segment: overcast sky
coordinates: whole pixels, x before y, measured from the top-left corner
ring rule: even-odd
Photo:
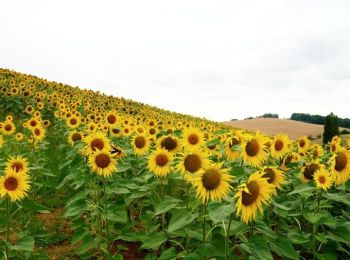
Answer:
[[[188,1],[145,0],[137,1],[88,1],[66,0],[54,1],[0,0],[0,67],[7,68],[84,88],[99,90],[108,94],[125,97],[181,113],[185,113],[220,121],[259,115],[268,112],[278,113],[282,117],[289,117],[293,111],[326,115],[332,111],[341,117],[350,117],[350,1],[322,0],[294,1],[251,1],[247,0],[235,1]]]

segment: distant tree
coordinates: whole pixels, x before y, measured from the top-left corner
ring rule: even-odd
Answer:
[[[327,144],[334,136],[339,135],[338,117],[332,113],[327,116],[326,115],[325,121],[323,139],[323,144]]]
[[[261,116],[258,117],[260,118],[279,118],[278,114],[268,113],[266,113]]]

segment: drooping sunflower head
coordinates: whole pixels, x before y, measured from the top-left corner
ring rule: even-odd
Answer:
[[[166,150],[164,149],[158,149],[152,153],[149,157],[148,162],[148,169],[156,175],[156,176],[161,177],[165,177],[169,174],[171,170],[171,166],[173,159],[173,155]]]
[[[15,172],[23,172],[21,173],[26,174],[29,172],[29,168],[28,161],[27,159],[21,156],[14,157],[10,156],[5,164],[5,172],[8,172],[12,170]]]
[[[183,145],[185,148],[186,149],[190,149],[199,148],[204,142],[204,136],[202,132],[198,129],[193,127],[189,127],[184,130],[184,134],[182,139]]]
[[[266,178],[268,182],[269,183],[273,185],[274,185],[275,190],[283,188],[280,186],[286,183],[286,181],[285,176],[283,171],[279,170],[277,167],[269,166],[265,166],[260,172],[263,178]]]
[[[333,184],[333,180],[329,172],[324,168],[317,170],[314,175],[314,180],[318,189],[328,190],[332,185]]]
[[[180,140],[177,137],[173,136],[165,136],[158,139],[158,141],[157,146],[160,148],[165,149],[170,152],[174,154],[181,148]]]
[[[315,160],[320,157],[323,156],[324,152],[322,146],[318,144],[313,144],[311,150],[311,155],[314,160]]]
[[[307,183],[314,179],[314,176],[315,172],[319,170],[324,168],[324,165],[320,164],[316,161],[314,161],[310,163],[304,163],[301,168],[301,171],[299,177],[302,182]]]
[[[21,200],[22,199],[26,196],[28,191],[30,187],[29,182],[29,176],[21,172],[16,172],[15,170],[11,169],[5,173],[5,175],[0,177],[0,197],[4,197],[7,195],[10,197],[11,201]]]
[[[243,137],[241,134],[237,133],[236,134],[227,138],[225,142],[225,148],[224,152],[228,160],[232,161],[236,159],[240,156],[241,152],[241,146],[243,138]]]
[[[268,179],[263,177],[258,172],[251,175],[246,183],[239,186],[236,193],[234,197],[236,200],[236,215],[238,216],[240,215],[241,220],[246,223],[256,219],[258,210],[263,214],[263,205],[268,203],[275,189],[273,184],[268,183]]]
[[[177,166],[177,170],[181,172],[183,175],[186,181],[192,181],[196,174],[203,168],[207,168],[209,165],[209,155],[205,152],[198,149],[196,149],[189,151],[185,151],[185,152],[180,158],[180,160]]]
[[[131,144],[135,153],[135,154],[139,155],[143,155],[148,152],[150,145],[150,143],[149,138],[142,134],[138,134],[134,136],[131,141]]]
[[[290,151],[291,142],[287,134],[277,134],[274,138],[271,144],[270,149],[270,150],[272,157],[279,159],[283,157],[285,155]]]
[[[255,135],[247,137],[243,145],[241,154],[244,161],[249,164],[253,166],[257,166],[261,165],[262,162],[266,160],[267,156],[266,147],[266,138],[257,132]]]
[[[329,144],[329,150],[334,153],[338,152],[339,149],[341,149],[341,138],[338,136],[334,136]]]
[[[350,177],[350,152],[348,151],[344,148],[341,148],[332,156],[331,161],[331,175],[336,185],[340,185],[346,182]]]
[[[197,197],[201,199],[204,204],[207,204],[209,200],[217,200],[219,201],[228,194],[231,189],[230,182],[233,177],[229,174],[227,169],[222,169],[222,163],[218,164],[212,164],[205,169],[200,170],[197,176],[193,178],[192,183],[196,190]]]
[[[99,175],[104,177],[108,177],[113,174],[116,170],[116,161],[108,150],[99,150],[90,155],[89,158],[89,165],[93,172],[94,172]]]

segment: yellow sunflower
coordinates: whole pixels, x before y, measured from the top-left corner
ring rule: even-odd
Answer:
[[[149,140],[145,135],[139,134],[137,135],[136,135],[132,138],[131,143],[133,149],[135,153],[135,154],[139,155],[143,155],[147,153],[149,149],[150,145],[150,141]]]
[[[171,170],[171,166],[173,159],[173,155],[166,150],[164,149],[158,149],[150,155],[148,161],[148,169],[152,172],[159,177],[163,177],[167,176],[170,172]]]
[[[260,173],[253,173],[248,179],[247,183],[243,184],[238,187],[237,192],[234,197],[236,200],[236,215],[241,217],[241,220],[246,223],[256,219],[258,209],[262,215],[263,211],[263,205],[268,203],[274,190],[274,185],[270,184],[267,179],[262,177]]]
[[[83,149],[84,154],[88,155],[88,156],[95,152],[99,150],[106,150],[110,151],[111,149],[110,141],[109,140],[103,132],[97,131],[99,132],[95,132],[91,133],[82,140],[86,143],[86,145]]]
[[[10,156],[5,164],[5,172],[11,171],[12,170],[16,172],[22,172],[23,174],[27,174],[29,171],[28,160],[25,158],[21,156],[14,157]]]
[[[305,154],[306,154],[307,150],[308,150],[310,145],[310,141],[307,136],[305,136],[301,137],[298,141],[297,139],[296,145],[297,144],[298,153]]]
[[[83,138],[82,134],[80,132],[76,131],[71,131],[68,136],[68,142],[71,146],[75,144],[74,143],[81,141]]]
[[[286,155],[290,150],[291,142],[287,134],[277,134],[274,138],[270,147],[270,152],[272,157],[279,159]]]
[[[112,111],[111,111],[107,113],[106,118],[106,122],[109,126],[113,127],[114,126],[118,123],[118,118],[116,113]]]
[[[311,149],[311,153],[314,160],[322,156],[323,156],[324,152],[322,146],[319,144],[313,144],[313,145]]]
[[[181,153],[180,160],[177,165],[177,170],[181,172],[184,176],[185,180],[189,182],[193,180],[193,178],[203,167],[204,169],[208,168],[210,162],[209,159],[209,155],[205,152],[198,149],[194,149],[190,151],[186,151],[183,155]]]
[[[226,139],[225,144],[225,148],[224,152],[228,160],[232,161],[236,159],[240,156],[241,152],[241,145],[243,136],[238,134],[235,135]]]
[[[116,171],[116,161],[112,156],[110,152],[105,150],[99,150],[90,155],[89,158],[89,162],[88,160],[89,165],[93,172],[94,172],[99,175],[104,177],[108,177],[113,173]]]
[[[173,136],[167,136],[163,137],[162,136],[159,140],[158,138],[158,142],[157,144],[159,148],[161,148],[165,149],[170,152],[174,154],[181,149],[181,145],[180,141],[177,137]]]
[[[72,116],[66,120],[66,123],[68,127],[74,129],[78,127],[80,125],[81,121],[80,117],[76,116]]]
[[[253,166],[257,166],[261,165],[262,162],[266,160],[267,156],[266,138],[257,132],[255,135],[251,136],[248,137],[245,141],[242,148],[242,152],[241,152],[243,160],[247,163]]]
[[[32,133],[34,137],[34,138],[36,141],[40,141],[44,139],[45,135],[46,132],[44,128],[40,127],[34,127],[36,128],[32,129]]]
[[[4,135],[12,135],[16,130],[16,128],[13,122],[9,120],[8,120],[4,122],[3,126],[2,131]]]
[[[184,130],[184,134],[182,139],[183,143],[183,145],[186,149],[190,149],[199,148],[204,142],[204,136],[202,132],[199,129],[191,127]]]
[[[327,170],[323,169],[319,169],[321,170],[317,170],[314,175],[314,180],[316,184],[316,187],[319,189],[327,190],[332,186],[333,180],[330,174]]]
[[[329,144],[329,148],[331,152],[337,152],[341,147],[341,138],[338,136],[334,136]]]
[[[24,137],[22,133],[17,133],[16,136],[16,140],[18,141],[22,141]]]
[[[222,169],[223,162],[219,164],[211,164],[208,168],[200,170],[197,177],[193,178],[192,183],[196,190],[197,197],[202,200],[203,204],[207,204],[209,200],[222,200],[222,198],[226,196],[231,189],[230,182],[233,177],[229,174],[227,169]]]
[[[332,156],[331,161],[331,175],[336,185],[340,185],[346,182],[350,177],[350,152],[348,151],[344,148],[340,148],[337,152],[337,153]]]
[[[22,199],[26,196],[28,191],[30,187],[29,183],[29,179],[28,175],[24,174],[21,172],[17,172],[12,169],[5,173],[5,175],[0,177],[0,196],[4,198],[7,194],[10,197],[11,201],[14,201]]]
[[[280,186],[286,183],[286,181],[285,176],[283,171],[279,170],[277,167],[269,166],[265,166],[260,172],[260,173],[262,176],[262,177],[267,179],[268,183],[273,185],[275,189],[274,192],[275,195],[277,191],[275,190],[283,188]]]

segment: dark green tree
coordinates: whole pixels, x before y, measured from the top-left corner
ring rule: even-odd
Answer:
[[[338,118],[337,116],[332,113],[327,116],[326,115],[325,121],[323,139],[323,144],[327,144],[334,136],[339,135]]]

